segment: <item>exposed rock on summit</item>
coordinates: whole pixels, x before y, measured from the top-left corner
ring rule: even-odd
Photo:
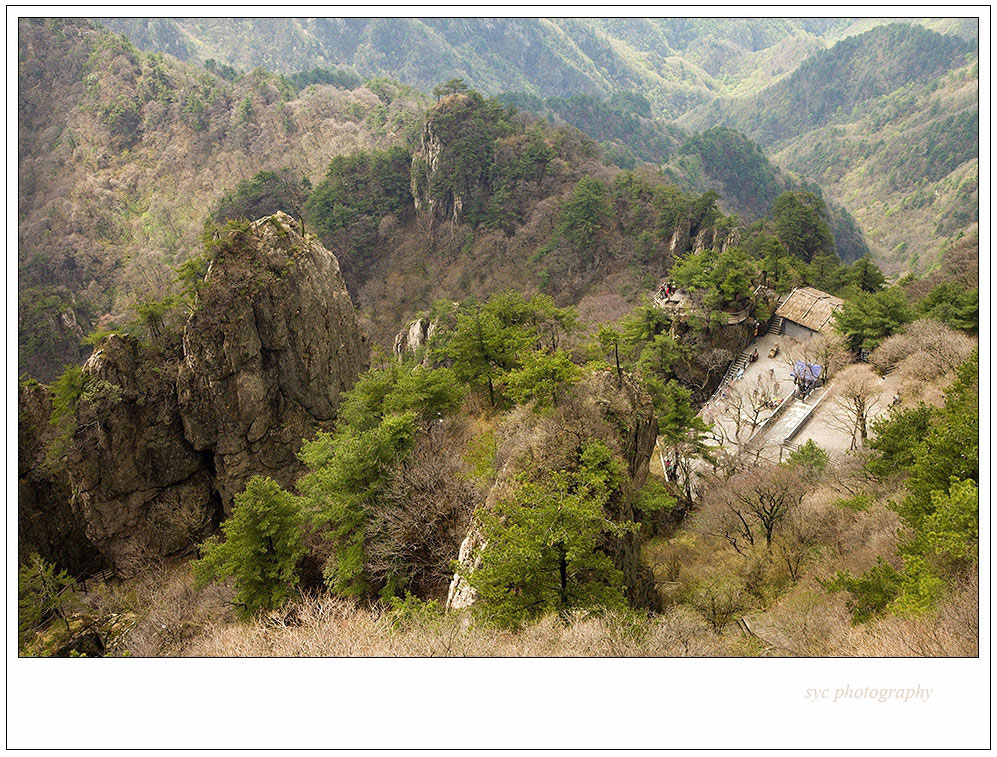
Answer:
[[[233,232],[223,241],[205,280],[206,287],[183,333],[183,357],[178,376],[179,407],[186,435],[196,449],[213,453],[217,487],[227,513],[235,496],[253,474],[268,474],[283,485],[290,485],[301,466],[295,455],[303,438],[334,419],[342,391],[349,389],[368,364],[368,348],[334,256],[313,237],[302,237],[297,222],[282,212]]]
[[[341,393],[351,387],[368,362],[368,349],[334,256],[311,237],[302,237],[294,219],[281,213],[229,231],[215,242],[215,255],[198,302],[184,329],[182,347],[175,336],[148,346],[132,335],[105,336],[83,367],[81,381],[70,399],[70,413],[53,426],[50,390],[38,384],[23,384],[19,393],[19,535],[21,546],[84,576],[109,564],[119,576],[134,573],[151,559],[188,550],[218,521],[253,474],[266,474],[289,487],[301,467],[296,455],[303,439],[334,421]]]

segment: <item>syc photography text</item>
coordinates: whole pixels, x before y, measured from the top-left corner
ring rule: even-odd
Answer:
[[[828,702],[851,701],[859,700],[883,702],[891,701],[910,702],[926,702],[933,694],[933,689],[923,687],[919,684],[914,687],[888,687],[852,686],[847,683],[844,687],[828,688],[807,688],[805,696],[806,700],[812,702],[824,701]]]

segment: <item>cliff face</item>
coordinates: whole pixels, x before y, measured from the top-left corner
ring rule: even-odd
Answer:
[[[88,383],[76,410],[76,428],[65,461],[73,494],[71,504],[88,535],[118,574],[131,574],[151,558],[191,548],[212,524],[217,506],[209,463],[185,439],[177,405],[175,384],[177,356],[160,357],[131,336],[113,335],[101,342],[83,368]]]
[[[63,461],[43,466],[57,430],[48,422],[52,409],[47,389],[36,384],[21,389],[20,490],[22,494],[22,549],[34,549],[61,565],[86,573],[90,564],[105,560],[119,575],[132,573],[151,559],[191,548],[231,505],[232,500],[253,474],[266,474],[289,486],[301,467],[295,455],[303,439],[334,420],[341,395],[368,364],[367,346],[334,256],[311,237],[301,237],[296,222],[281,212],[221,238],[201,296],[184,329],[182,345],[149,347],[130,336],[112,335],[100,342],[83,369],[83,385],[75,404]]]
[[[701,228],[692,240],[692,252],[697,253],[711,248],[722,252],[733,246],[740,245],[740,230],[736,227],[728,233],[712,226]]]
[[[295,455],[303,438],[334,419],[341,392],[349,388],[368,364],[368,348],[334,256],[312,238],[303,238],[295,221],[282,212],[253,223],[248,231],[235,233],[225,241],[206,278],[206,289],[183,334],[183,356],[178,375],[178,400],[186,436],[196,449],[210,452],[214,459],[217,486],[227,513],[234,497],[256,473],[270,475],[283,485],[289,485],[301,466]]]

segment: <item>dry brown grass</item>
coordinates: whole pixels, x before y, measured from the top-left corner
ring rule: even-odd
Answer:
[[[467,613],[424,612],[408,617],[322,593],[302,595],[281,609],[248,621],[239,620],[229,604],[231,589],[222,585],[194,590],[188,564],[151,570],[146,576],[97,591],[91,601],[101,609],[126,614],[129,628],[111,653],[139,656],[256,657],[346,657],[510,657],[695,656],[728,657],[749,655],[784,656],[943,656],[976,655],[978,648],[978,585],[974,577],[959,586],[934,614],[910,618],[886,617],[868,624],[852,625],[841,594],[827,595],[813,579],[802,580],[762,614],[752,615],[751,628],[758,636],[747,634],[739,624],[730,623],[721,635],[715,634],[701,614],[680,604],[649,618],[637,615],[575,616],[567,624],[552,615],[515,632],[475,625]]]
[[[230,589],[223,586],[213,586],[199,590],[194,589],[190,563],[166,565],[150,567],[144,574],[124,582],[116,582],[99,586],[88,599],[92,610],[102,615],[120,615],[127,618],[127,631],[116,641],[115,652],[141,657],[181,656],[189,653],[191,643],[213,622],[235,622],[236,616],[229,602]]]
[[[960,656],[975,656],[979,654],[979,593],[978,576],[971,575],[952,591],[934,613],[911,617],[886,617],[874,623],[851,627],[838,653],[854,656],[925,657]]]
[[[739,636],[717,637],[692,613],[682,607],[648,621],[619,617],[578,617],[566,624],[555,617],[547,617],[515,633],[473,625],[465,614],[433,615],[397,626],[390,614],[363,608],[351,602],[320,595],[297,602],[291,621],[285,620],[287,612],[275,613],[250,623],[229,623],[213,625],[187,651],[194,656],[388,656],[451,657],[523,656],[537,657],[670,656],[733,656],[752,650]]]

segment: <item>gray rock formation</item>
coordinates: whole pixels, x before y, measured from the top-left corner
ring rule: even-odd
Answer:
[[[673,260],[687,250],[690,240],[690,221],[686,218],[677,222],[667,248],[667,255]]]
[[[283,212],[254,222],[248,231],[233,232],[224,242],[206,277],[206,287],[183,333],[183,357],[178,376],[178,400],[186,436],[196,449],[213,454],[217,488],[228,513],[233,499],[253,474],[268,475],[287,487],[301,469],[296,454],[303,439],[334,420],[341,393],[350,388],[368,364],[368,348],[334,256],[313,237],[301,237],[297,223]]]
[[[181,344],[148,346],[131,336],[111,335],[100,342],[83,368],[84,382],[71,414],[56,428],[49,421],[52,409],[47,388],[28,384],[20,390],[19,501],[21,547],[84,575],[102,569],[106,561],[119,575],[131,574],[153,559],[190,549],[221,517],[252,475],[266,474],[289,487],[301,467],[296,455],[303,439],[334,420],[342,392],[351,387],[368,362],[368,350],[334,256],[311,237],[302,237],[291,217],[280,212],[222,238],[195,311],[188,320]]]
[[[102,341],[82,369],[87,381],[76,408],[75,428],[65,461],[72,491],[71,505],[90,538],[118,575],[132,574],[152,558],[191,549],[211,525],[218,507],[209,464],[185,439],[177,408],[174,382],[177,360],[154,353],[132,336],[113,335]]]
[[[427,345],[429,340],[435,332],[437,324],[426,317],[422,317],[412,322],[404,329],[397,334],[394,340],[393,351],[397,358],[402,359],[408,353],[417,356]]]
[[[476,569],[480,563],[481,552],[486,546],[482,532],[476,524],[472,524],[468,531],[459,548],[458,559],[460,565],[471,570]],[[476,599],[476,592],[464,576],[455,573],[450,583],[446,603],[446,610],[459,610],[467,608],[473,605]]]
[[[736,228],[726,232],[710,226],[700,229],[692,240],[691,250],[696,253],[710,249],[714,249],[722,252],[733,246],[738,246],[740,239],[740,230]]]

